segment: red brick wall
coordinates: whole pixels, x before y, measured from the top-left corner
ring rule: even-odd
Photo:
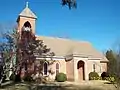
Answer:
[[[71,61],[66,61],[66,68],[67,80],[70,81],[74,81],[74,60],[69,60]]]

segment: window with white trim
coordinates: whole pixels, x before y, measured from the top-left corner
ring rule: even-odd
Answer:
[[[59,72],[59,63],[56,63],[56,74],[60,73]]]
[[[43,69],[44,73],[43,71],[44,75],[47,75],[48,67],[48,63],[46,62],[44,62]]]

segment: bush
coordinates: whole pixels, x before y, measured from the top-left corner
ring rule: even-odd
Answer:
[[[15,74],[12,73],[10,77],[10,80],[15,81],[15,76],[16,78]]]
[[[109,78],[106,79],[111,82],[115,82],[119,79],[118,78],[115,74],[111,74],[110,73]]]
[[[104,80],[108,77],[109,77],[108,73],[106,72],[104,72],[101,74],[102,80]]]
[[[89,75],[89,80],[99,80],[100,77],[99,76],[97,72],[90,72]]]
[[[116,82],[115,81],[115,77],[106,77],[106,79],[104,80],[110,81],[112,83]]]
[[[20,76],[20,74],[16,74],[18,75],[15,75],[15,82],[20,82],[21,81]]]
[[[33,81],[32,77],[30,75],[26,75],[24,79],[25,81],[29,82]]]
[[[67,80],[67,78],[66,74],[62,73],[58,73],[56,76],[56,81],[61,82],[63,82]]]

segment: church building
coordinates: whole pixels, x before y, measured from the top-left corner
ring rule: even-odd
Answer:
[[[52,58],[55,62],[49,66],[47,62],[44,62],[43,69],[43,75],[46,76],[51,77],[49,78],[55,79],[56,74],[60,72],[65,73],[67,76],[67,80],[72,81],[78,81],[85,80],[89,80],[89,73],[94,71],[101,75],[102,72],[106,72],[107,70],[107,65],[108,61],[104,55],[93,47],[91,43],[86,41],[76,41],[68,39],[53,37],[41,36],[37,36],[37,39],[43,40],[44,44],[46,44],[51,50],[51,51],[55,53],[55,57],[54,55]],[[31,26],[27,29],[26,30],[32,29],[32,31],[35,35],[35,29],[37,17],[30,9],[28,6],[27,4],[23,11],[19,14],[17,21],[18,26],[18,30],[20,33],[24,24],[29,23],[30,25]],[[50,68],[54,73],[51,75],[49,72]],[[37,57],[36,60],[38,61],[43,58]],[[49,58],[44,58],[47,60],[51,60],[51,57],[47,57]]]

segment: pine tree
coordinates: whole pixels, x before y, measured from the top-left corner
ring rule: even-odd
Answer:
[[[117,69],[116,70],[117,67],[116,66],[117,64],[116,57],[113,51],[112,50],[108,50],[106,53],[106,57],[109,61],[108,66],[108,72],[111,74],[115,74]]]
[[[43,41],[44,40],[38,40],[34,34],[30,31],[22,31],[21,36],[20,33],[16,31],[18,30],[13,30],[13,32],[12,33],[8,33],[4,34],[4,39],[5,37],[7,42],[5,42],[3,46],[3,44],[0,45],[2,46],[4,50],[3,51],[3,59],[4,63],[3,67],[6,67],[2,69],[4,70],[2,71],[6,71],[8,73],[10,69],[11,69],[14,75],[20,76],[20,79],[25,79],[25,77],[29,77],[33,74],[35,74],[38,69],[39,73],[42,73],[43,64],[45,60],[45,57],[49,56],[50,57],[52,58],[55,54],[49,50],[51,49],[46,47],[48,46],[44,44]],[[40,64],[39,66],[35,65],[36,57],[39,57],[44,58],[44,59],[40,60]],[[53,59],[51,63],[55,62],[54,61]],[[7,66],[5,65],[9,65],[9,67]],[[6,74],[5,72],[4,74]]]

